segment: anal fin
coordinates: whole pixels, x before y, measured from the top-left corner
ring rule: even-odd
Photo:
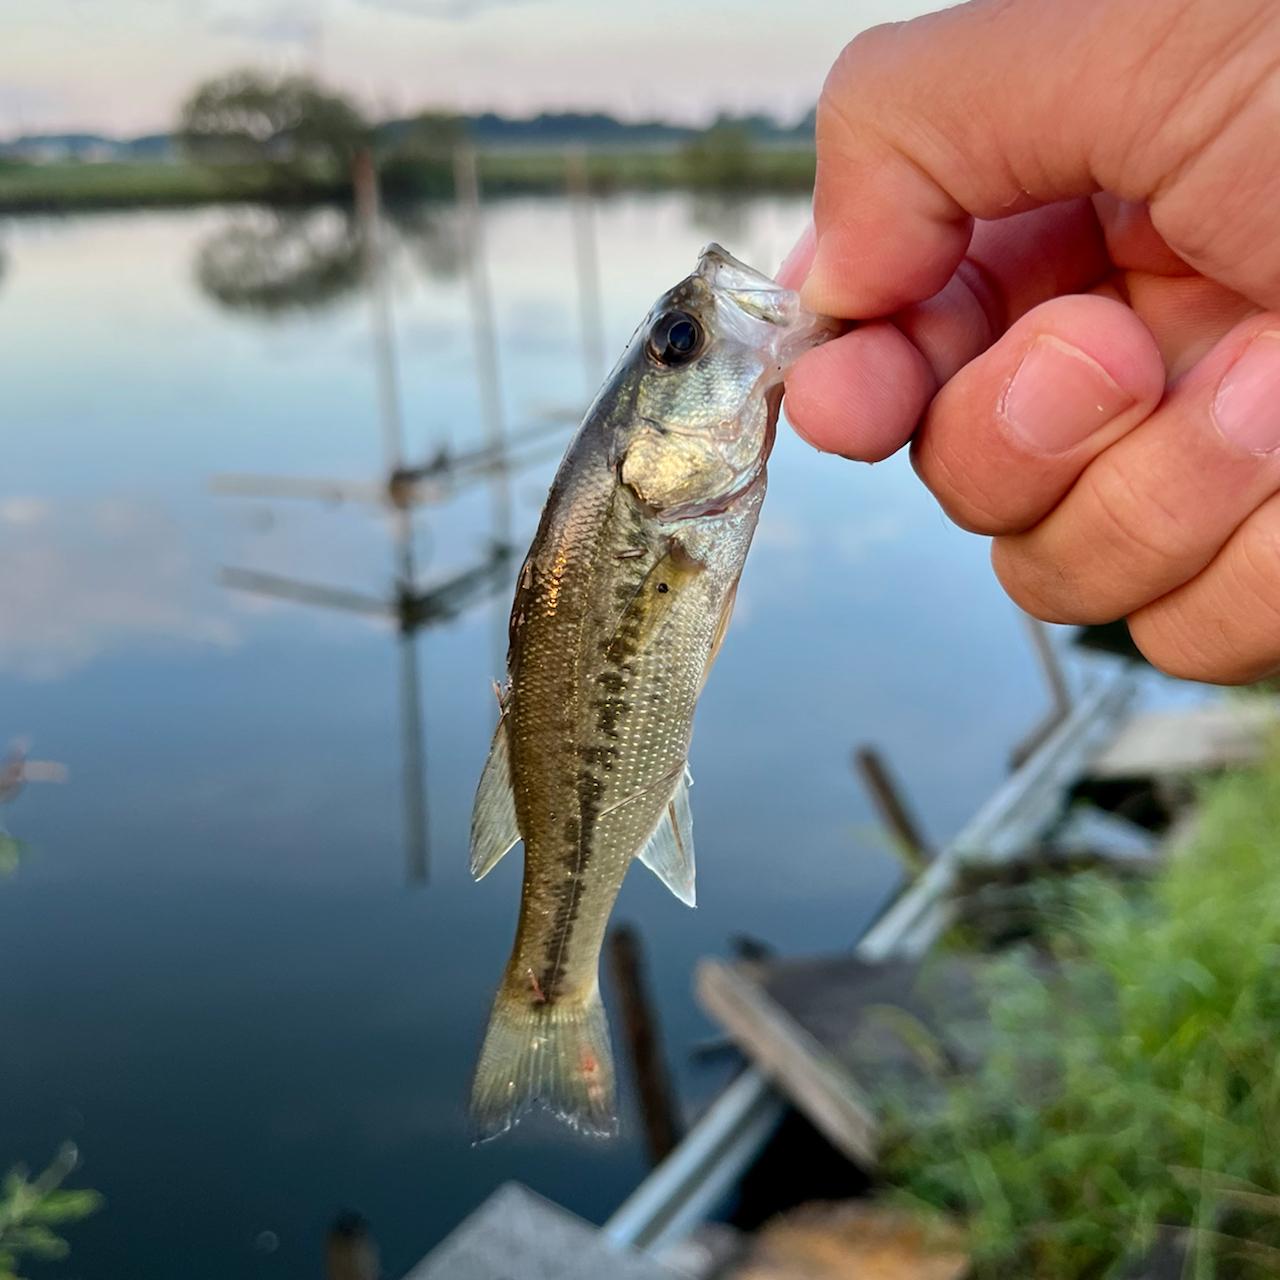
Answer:
[[[499,721],[478,787],[472,814],[470,848],[470,871],[475,880],[483,878],[514,845],[520,838],[511,781],[508,748],[507,721],[504,715]]]
[[[693,783],[686,764],[664,814],[638,857],[685,905],[696,906],[694,847],[688,789]]]

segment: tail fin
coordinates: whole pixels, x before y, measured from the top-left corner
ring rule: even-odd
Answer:
[[[616,1134],[614,1071],[607,1020],[598,987],[593,985],[585,1000],[566,997],[542,1005],[512,997],[504,987],[498,990],[473,1082],[470,1112],[478,1141],[485,1141],[507,1131],[533,1104],[539,1104],[580,1131],[602,1138]]]

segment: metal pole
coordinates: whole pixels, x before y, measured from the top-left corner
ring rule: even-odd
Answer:
[[[1010,767],[1016,769],[1032,755],[1053,732],[1071,714],[1073,702],[1068,682],[1047,626],[1039,619],[1020,611],[1023,622],[1032,643],[1042,675],[1049,690],[1053,704],[1046,715],[1029,734],[1014,746],[1010,753]]]
[[[734,1185],[772,1137],[788,1106],[759,1069],[750,1065],[721,1094],[667,1159],[644,1180],[601,1227],[601,1237],[608,1247],[620,1250],[630,1248],[655,1253],[682,1239],[728,1197]]]
[[[603,317],[597,237],[589,183],[586,147],[580,144],[565,149],[566,180],[572,223],[580,322],[584,385],[587,403],[593,400],[606,374]]]
[[[1031,639],[1043,676],[1052,696],[1055,710],[1065,717],[1070,711],[1072,704],[1071,692],[1057,652],[1052,642],[1048,627],[1044,622],[1024,612],[1022,617]]]
[[[510,478],[506,460],[506,433],[501,391],[501,378],[492,295],[485,251],[477,160],[475,151],[467,145],[454,151],[455,195],[458,209],[461,245],[466,266],[482,424],[486,443],[492,449],[495,462],[490,486],[492,535],[495,545],[509,554],[512,546],[512,508]],[[504,672],[506,657],[506,611],[500,596],[495,598],[491,643],[492,672],[496,675]]]

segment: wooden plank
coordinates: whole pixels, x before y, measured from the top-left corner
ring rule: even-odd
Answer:
[[[1092,762],[1087,775],[1096,779],[1172,777],[1251,763],[1261,758],[1269,738],[1280,725],[1280,706],[1272,699],[1245,702],[1223,701],[1178,711],[1149,713],[1133,718]]]
[[[869,1101],[837,1058],[769,996],[758,980],[759,968],[745,964],[731,965],[709,957],[699,962],[695,972],[695,994],[701,1006],[731,1035],[751,1060],[764,1071],[835,1145],[857,1163],[874,1163],[875,1116]]]
[[[515,1182],[504,1184],[407,1275],[404,1280],[601,1280],[671,1280],[671,1273],[650,1259],[632,1251],[610,1250],[593,1226]]]

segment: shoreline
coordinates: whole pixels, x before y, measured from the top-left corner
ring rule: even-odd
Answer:
[[[227,168],[217,169],[163,161],[107,161],[98,163],[64,162],[46,164],[0,163],[0,215],[42,214],[139,207],[182,207],[211,204],[252,203],[295,208],[352,201],[348,182],[287,188],[262,171]],[[680,151],[636,150],[586,155],[586,177],[591,194],[605,195],[620,191],[686,190],[711,196],[811,191],[816,163],[813,150],[797,148],[761,149],[708,171],[696,157]],[[479,180],[485,196],[565,193],[567,189],[565,154],[558,152],[508,150],[478,153]],[[394,160],[383,166],[384,197],[390,203],[453,197],[452,167],[445,161],[427,159],[411,161]]]

